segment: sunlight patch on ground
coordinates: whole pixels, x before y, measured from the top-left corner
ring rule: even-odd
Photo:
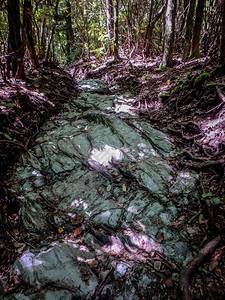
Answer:
[[[122,242],[120,238],[116,236],[111,236],[111,243],[109,246],[108,244],[103,246],[102,250],[107,253],[111,256],[119,256],[120,258],[124,257],[127,260],[134,261],[132,262],[141,261],[145,261],[146,259],[146,255],[148,256],[151,252],[157,251],[161,253],[165,252],[164,248],[158,243],[151,238],[146,235],[139,233],[134,232],[129,228],[127,228],[124,232],[124,236],[131,240],[129,241],[131,242],[125,241]]]
[[[200,141],[205,144],[207,144],[215,148],[218,148],[218,146],[225,143],[225,111],[220,111],[220,116],[216,116],[215,119],[209,119],[203,120],[198,124],[204,136]]]
[[[88,161],[91,166],[93,166],[92,162],[96,162],[101,165],[107,167],[114,161],[112,160],[121,160],[123,157],[123,155],[121,151],[110,146],[106,145],[101,149],[94,149],[92,150],[90,159]]]
[[[129,113],[131,115],[136,115],[135,111],[134,110],[131,105],[134,101],[134,99],[130,97],[118,96],[117,95],[115,103],[115,107],[114,111],[117,113]]]

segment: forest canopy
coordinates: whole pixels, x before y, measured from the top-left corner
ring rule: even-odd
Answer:
[[[1,70],[3,78],[10,77],[10,72],[18,77],[24,77],[24,66],[35,68],[43,61],[64,64],[75,61],[81,58],[100,57],[108,55],[114,55],[115,59],[122,58],[130,58],[136,54],[146,58],[162,57],[162,67],[172,67],[174,57],[180,58],[184,61],[192,57],[221,55],[221,62],[224,62],[224,42],[225,20],[224,12],[225,0],[202,0],[164,1],[154,0],[150,1],[122,0],[91,1],[87,0],[78,1],[64,0],[8,0],[1,1],[0,28],[1,42],[0,46],[1,52]],[[218,53],[221,48],[221,54]]]

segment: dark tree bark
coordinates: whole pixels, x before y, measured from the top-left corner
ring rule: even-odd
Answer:
[[[190,0],[189,5],[189,9],[188,9],[186,25],[185,38],[183,50],[183,54],[182,58],[185,62],[188,56],[190,51],[192,35],[193,27],[193,20],[195,8],[196,0]]]
[[[119,0],[115,0],[115,33],[114,50],[114,57],[115,61],[118,61],[119,57],[119,24],[118,20],[119,14]]]
[[[163,56],[162,65],[164,67],[171,67],[172,65],[172,59],[174,44],[175,21],[175,20],[177,0],[168,0],[167,4],[165,20],[165,33],[164,52]]]
[[[223,4],[222,21],[222,34],[221,38],[220,53],[220,63],[223,65],[225,65],[225,0],[223,0]]]
[[[112,55],[113,53],[112,44],[113,46],[114,32],[114,16],[113,1],[111,0],[106,0],[106,7],[107,25],[107,29],[109,45],[109,54]]]
[[[27,46],[31,61],[34,68],[38,67],[39,64],[35,49],[35,45],[33,37],[33,26],[32,22],[33,16],[33,8],[32,1],[30,0],[24,0],[23,20],[23,36],[24,42]]]
[[[53,26],[51,34],[49,40],[46,56],[45,59],[47,63],[49,61],[50,53],[51,46],[55,32],[55,30],[59,20],[58,11],[59,0],[56,0],[55,13],[55,22]]]
[[[8,18],[8,24],[9,28],[8,37],[8,52],[10,53],[10,57],[8,60],[7,68],[9,69],[10,65],[10,61],[11,59],[13,77],[14,75],[17,78],[25,77],[23,60],[24,56],[24,45],[21,38],[21,32],[20,11],[19,0],[8,0],[7,2]]]
[[[202,55],[200,55],[200,50],[199,48],[202,25],[204,8],[205,2],[205,0],[198,0],[198,2],[196,10],[196,15],[195,24],[193,30],[193,34],[191,48],[191,52],[190,57],[194,57],[198,58]]]
[[[180,25],[181,23],[179,30],[179,34],[182,34],[182,32],[184,28],[185,23],[188,10],[189,0],[184,0],[183,7],[183,13],[181,19],[181,21]]]
[[[165,4],[156,15],[153,20],[152,17],[152,6],[150,9],[149,20],[146,32],[146,36],[145,51],[145,56],[150,58],[152,49],[152,44],[153,30],[156,23],[160,18],[163,14],[166,8]],[[152,4],[153,6],[153,2],[152,0]]]
[[[72,26],[71,11],[71,5],[70,0],[67,0],[66,3],[66,13],[65,17],[66,21],[66,27],[67,43],[67,49],[68,55],[70,55],[72,51],[72,47],[74,40],[74,35]]]
[[[145,40],[146,38],[145,45],[145,55],[146,57],[150,57],[151,55],[152,37],[153,29],[152,23],[152,19],[153,11],[154,0],[151,0],[150,10],[149,13],[149,17],[148,24],[147,26]]]

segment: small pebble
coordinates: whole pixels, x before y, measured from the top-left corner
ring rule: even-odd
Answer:
[[[169,288],[173,287],[173,283],[172,279],[168,279],[167,281],[166,279],[165,285]]]
[[[162,263],[160,262],[162,261],[155,261],[154,264],[154,268],[156,271],[160,271]]]

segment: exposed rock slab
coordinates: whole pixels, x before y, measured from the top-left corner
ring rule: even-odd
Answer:
[[[198,201],[196,187],[197,175],[186,170],[178,174],[174,173],[171,163],[174,153],[174,147],[168,136],[152,127],[148,122],[139,119],[130,106],[132,100],[130,95],[106,95],[108,87],[98,81],[81,81],[80,86],[81,93],[77,100],[65,104],[65,111],[44,125],[42,134],[38,137],[36,146],[19,163],[14,179],[18,180],[20,184],[14,185],[15,195],[21,203],[21,221],[27,239],[49,235],[48,240],[43,240],[38,250],[25,250],[15,264],[14,269],[32,289],[24,294],[15,295],[13,299],[36,299],[34,288],[42,289],[41,294],[43,299],[70,299],[74,296],[84,300],[98,295],[116,295],[111,299],[139,299],[140,295],[147,297],[157,296],[155,286],[161,285],[163,290],[164,277],[160,257],[164,257],[181,265],[185,265],[191,259],[192,254],[186,242],[189,232],[181,232],[171,225],[180,214],[179,205],[186,207],[190,201]],[[65,231],[61,243],[49,244],[49,240],[61,228]],[[99,285],[109,275],[109,283],[99,292]],[[80,228],[80,234],[72,234],[76,228]],[[54,289],[57,285],[61,287],[57,293]],[[151,273],[152,268],[159,274]]]

